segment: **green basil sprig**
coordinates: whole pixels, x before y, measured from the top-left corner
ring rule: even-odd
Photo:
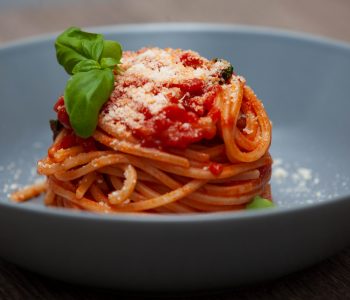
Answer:
[[[71,125],[76,134],[81,137],[86,138],[92,135],[97,125],[99,112],[104,103],[107,101],[114,88],[114,75],[113,70],[116,70],[122,55],[122,48],[120,44],[114,41],[108,40],[104,40],[103,35],[81,31],[81,29],[76,27],[70,27],[57,37],[55,44],[57,60],[65,69],[68,74],[72,75],[67,83],[64,94],[64,101]]]

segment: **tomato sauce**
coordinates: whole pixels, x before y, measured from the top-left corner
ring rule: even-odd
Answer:
[[[184,66],[189,67],[191,67],[195,69],[202,66],[203,65],[203,61],[202,59],[198,57],[193,55],[193,54],[189,52],[185,52],[185,53],[181,55],[180,60]]]
[[[79,137],[74,134],[74,132],[70,132],[65,136],[61,140],[56,147],[57,150],[70,148],[74,146],[82,146],[85,152],[88,152],[97,150],[95,141],[92,137],[85,139]]]
[[[168,95],[170,104],[155,115],[152,114],[148,108],[144,106],[140,107],[138,111],[143,114],[144,118],[143,126],[136,128],[129,128],[134,136],[139,139],[142,145],[147,147],[168,148],[166,147],[184,148],[193,143],[198,142],[204,138],[209,139],[213,138],[216,133],[216,128],[215,123],[220,119],[220,112],[214,105],[214,101],[221,90],[221,85],[217,85],[207,86],[203,80],[195,78],[180,82],[168,84],[169,87],[175,87],[180,89],[180,93],[176,98],[172,95]],[[71,127],[68,114],[65,107],[63,95],[58,100],[54,107],[59,121],[64,127],[71,130]],[[81,145],[89,151],[95,147],[91,142],[87,142],[83,139],[73,141],[68,135],[62,143],[61,148],[68,148],[75,145]],[[202,117],[207,117],[207,123],[201,121]],[[127,81],[126,85],[133,84]],[[211,120],[210,124],[208,124],[208,119]],[[140,82],[141,86],[145,82]]]
[[[223,170],[223,165],[219,163],[213,162],[209,165],[209,169],[211,173],[215,176],[217,176],[221,174]]]
[[[58,100],[54,106],[54,110],[57,114],[57,118],[62,125],[66,128],[71,128],[69,117],[65,107],[64,98],[62,95]]]
[[[214,105],[214,101],[217,95],[221,90],[220,85],[214,85],[210,87],[206,87],[204,82],[199,79],[192,79],[177,83],[171,83],[169,87],[178,87],[181,91],[179,99],[171,96],[170,100],[171,104],[165,107],[156,115],[151,115],[147,109],[143,107],[140,111],[145,117],[145,121],[143,126],[132,130],[133,135],[141,141],[142,145],[149,147],[168,148],[166,147],[185,148],[191,144],[202,140],[203,138],[210,139],[214,137],[216,133],[215,126],[204,125],[201,121],[200,117],[209,117],[213,123],[216,123],[220,117],[220,112]]]

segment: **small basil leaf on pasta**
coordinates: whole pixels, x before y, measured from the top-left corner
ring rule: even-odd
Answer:
[[[90,60],[85,60],[81,61],[75,65],[75,66],[72,71],[73,74],[75,74],[79,72],[86,72],[95,69],[101,69],[101,66],[97,61],[93,60],[92,60],[88,59]]]
[[[80,28],[74,27],[70,27],[57,37],[55,44],[56,54],[58,62],[64,67],[68,74],[72,74],[72,71],[76,64],[83,60],[90,59],[99,60],[104,48],[103,36],[99,34],[90,33],[81,31]]]
[[[113,58],[102,58],[100,62],[101,68],[112,68],[112,69],[116,67],[118,65],[119,61]]]
[[[275,207],[275,204],[271,201],[267,199],[263,198],[259,196],[255,196],[252,201],[248,204],[246,205],[246,209],[261,209]]]
[[[101,57],[104,48],[103,37],[100,35],[98,35],[102,37],[92,41],[90,40],[83,40],[82,43],[82,48],[85,55],[85,56],[90,58],[96,61],[99,61]]]
[[[104,46],[102,54],[101,59],[106,58],[111,58],[115,59],[118,64],[120,63],[120,60],[122,56],[122,48],[120,44],[114,41],[108,40],[104,40]]]
[[[68,73],[73,75],[67,83],[64,95],[65,102],[71,125],[76,134],[82,137],[88,137],[92,135],[97,125],[97,120],[99,112],[102,106],[108,99],[114,87],[114,77],[113,70],[118,70],[117,66],[120,62],[122,55],[122,46],[117,42],[103,39],[103,35],[81,31],[79,27],[70,27],[57,37],[55,44],[57,60],[65,69]]]
[[[74,74],[68,81],[64,93],[66,108],[70,118],[71,125],[77,135],[83,138],[86,138],[92,135],[97,125],[99,112],[104,103],[107,101],[114,87],[114,75],[112,69],[105,69],[101,70],[95,69],[87,72],[82,72]]]
[[[222,79],[225,81],[229,80],[232,77],[233,71],[234,70],[232,65],[230,63],[229,66],[222,71],[221,74]]]

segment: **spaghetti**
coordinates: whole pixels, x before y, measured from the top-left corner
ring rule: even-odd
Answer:
[[[271,124],[263,106],[243,77],[232,74],[232,66],[225,60],[207,60],[195,52],[176,49],[145,48],[135,52],[124,52],[120,73],[115,75],[115,88],[110,98],[100,112],[98,126],[91,138],[83,139],[76,136],[70,126],[62,96],[55,106],[61,128],[48,151],[48,155],[38,162],[38,173],[46,176],[46,182],[26,188],[13,194],[14,201],[24,201],[45,192],[45,205],[103,213],[139,212],[152,213],[184,213],[230,211],[242,209],[257,195],[271,199],[270,184],[272,160],[268,151],[271,141]]]

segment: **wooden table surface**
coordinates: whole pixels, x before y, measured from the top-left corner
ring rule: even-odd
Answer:
[[[158,22],[213,22],[258,25],[288,29],[320,35],[350,42],[350,0],[294,0],[191,0],[108,0],[96,1],[90,0],[62,1],[48,0],[0,0],[0,44],[20,38],[61,30],[71,25],[84,26],[93,26],[123,23]],[[272,282],[229,290],[206,293],[171,295],[143,295],[93,289],[71,285],[37,275],[0,260],[0,299],[111,299],[158,299],[162,298],[191,299],[311,299],[350,299],[350,247],[318,265]]]

